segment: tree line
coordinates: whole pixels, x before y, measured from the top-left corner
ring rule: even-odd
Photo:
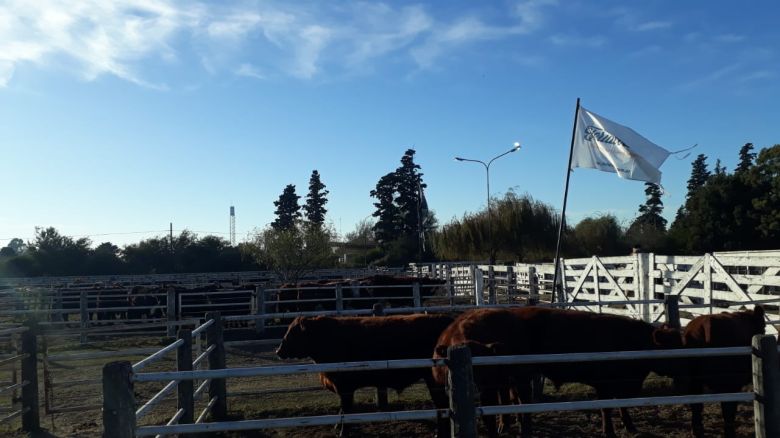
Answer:
[[[511,191],[491,201],[493,208],[466,214],[439,227],[434,212],[428,208],[421,166],[415,162],[415,149],[407,149],[400,159],[400,166],[380,177],[373,189],[368,192],[374,207],[372,218],[361,221],[340,240],[327,218],[328,191],[317,170],[312,171],[303,204],[294,184],[286,184],[275,203],[275,220],[266,227],[256,231],[251,239],[236,246],[217,236],[200,236],[185,230],[177,236],[153,237],[121,248],[107,241],[94,247],[89,239],[64,236],[52,227],[37,229],[31,242],[14,239],[0,249],[0,276],[134,274],[274,269],[282,278],[293,280],[311,269],[338,266],[340,251],[350,246],[362,248],[363,256],[350,261],[354,265],[398,266],[413,261],[452,260],[487,260],[493,251],[499,261],[510,262],[550,261],[554,255],[560,216],[555,208],[530,196]],[[671,224],[665,219],[662,188],[652,183],[645,183],[646,201],[639,206],[636,216],[624,227],[614,215],[589,216],[564,228],[563,255],[567,257],[625,255],[638,246],[644,251],[671,254],[697,254],[714,251],[774,249],[780,241],[780,144],[755,152],[752,143],[740,147],[738,164],[731,173],[717,159],[711,172],[706,154],[700,154],[693,160],[685,200]]]

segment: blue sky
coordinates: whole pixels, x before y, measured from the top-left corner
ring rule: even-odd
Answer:
[[[697,150],[733,169],[740,146],[751,141],[759,148],[779,143],[779,3],[771,1],[732,2],[720,1],[578,1],[324,2],[123,0],[103,1],[8,0],[0,2],[0,143],[4,184],[0,238],[32,238],[35,226],[56,226],[62,233],[122,244],[152,236],[173,222],[175,230],[228,233],[228,206],[236,205],[238,239],[273,220],[273,202],[290,182],[304,195],[311,171],[316,168],[330,191],[328,219],[344,233],[374,211],[369,193],[381,176],[397,167],[405,148],[414,147],[426,181],[428,202],[442,223],[485,206],[484,170],[478,164],[454,162],[453,156],[487,160],[521,141],[522,149],[491,166],[491,188],[496,197],[511,188],[560,208],[576,97],[590,110],[631,127],[664,148],[675,150],[699,143]],[[643,184],[593,170],[577,169],[572,176],[568,207],[571,220],[611,212],[628,224],[644,199]],[[667,218],[671,220],[684,197],[692,156],[682,161],[672,157],[662,166]]]

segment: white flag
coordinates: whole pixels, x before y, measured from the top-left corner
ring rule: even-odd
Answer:
[[[644,181],[660,184],[661,176],[660,167],[670,154],[669,151],[651,142],[628,127],[616,123],[580,107],[577,119],[571,168],[591,168],[618,174],[621,178]]]

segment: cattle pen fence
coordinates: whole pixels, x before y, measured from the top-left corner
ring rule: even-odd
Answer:
[[[372,422],[449,419],[453,437],[476,437],[478,416],[491,415],[715,402],[753,402],[756,436],[765,437],[780,435],[780,371],[776,338],[771,335],[756,335],[752,347],[709,348],[637,351],[471,357],[471,351],[465,346],[450,347],[446,358],[372,361],[230,368],[225,367],[221,316],[211,312],[207,321],[193,330],[180,330],[177,341],[134,364],[126,361],[111,362],[103,367],[103,424],[105,435],[121,438],[311,426],[349,424]],[[675,395],[671,396],[493,406],[475,406],[473,367],[507,365],[566,363],[738,356],[752,356],[753,392]],[[447,366],[449,376],[446,390],[449,400],[449,409],[436,409],[228,421],[226,379],[259,376],[293,375],[306,373],[390,370]],[[164,425],[138,426],[139,421],[175,389],[177,394],[177,411]],[[163,389],[139,406],[136,401],[134,385],[143,382],[165,382]],[[146,366],[175,351],[177,358],[177,371],[143,372]],[[204,333],[207,339],[207,348],[194,358],[191,340]],[[195,411],[195,402],[202,394],[208,394],[205,409]],[[204,362],[208,362],[208,369],[196,369]]]
[[[18,326],[14,327],[0,328],[0,338],[6,346],[6,354],[0,358],[0,374],[5,377],[0,385],[0,394],[8,397],[9,404],[3,407],[0,416],[0,423],[7,423],[21,416],[22,430],[28,432],[36,432],[39,428],[38,379],[37,364],[37,338],[34,326]]]

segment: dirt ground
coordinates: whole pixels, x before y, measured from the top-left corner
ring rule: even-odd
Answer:
[[[100,378],[102,365],[108,361],[124,359],[135,362],[143,356],[129,356],[123,358],[84,360],[77,362],[50,362],[49,378],[56,384],[50,403],[54,410],[72,409],[76,412],[45,414],[42,369],[40,384],[42,437],[99,437],[102,432],[101,409],[89,406],[101,403],[101,385],[88,381]],[[228,392],[237,394],[228,398],[229,417],[236,420],[336,414],[338,410],[338,397],[324,390],[265,394],[251,394],[256,391],[283,388],[303,388],[319,386],[317,375],[294,375],[269,378],[255,378],[228,379]],[[630,409],[641,437],[659,437],[667,438],[689,436],[689,411],[684,405]],[[576,412],[534,414],[535,437],[581,437],[600,436],[601,421],[599,412]],[[434,426],[432,421],[373,423],[354,425],[355,436],[386,437],[433,436]],[[106,351],[166,345],[171,339],[158,338],[134,338],[107,342],[85,347],[65,342],[50,342],[49,355],[58,352]],[[242,367],[284,363],[275,357],[272,347],[228,348],[227,367]],[[219,434],[211,436],[236,437],[282,437],[320,438],[337,436],[336,431],[329,426]],[[424,385],[418,384],[399,394],[389,391],[389,410],[433,409]],[[551,386],[545,387],[545,401],[563,401],[592,398],[592,392],[582,385],[566,385],[557,391]],[[175,412],[175,393],[140,421],[139,425],[164,424]],[[707,404],[705,408],[705,427],[709,437],[721,436],[722,423],[719,405]],[[752,405],[740,404],[737,419],[739,437],[754,436]],[[671,395],[671,382],[667,379],[652,377],[645,384],[647,395]],[[375,411],[372,390],[361,390],[356,397],[357,410],[363,412]],[[146,401],[162,387],[162,383],[136,384],[136,401]],[[26,436],[18,431],[20,424],[18,419],[0,426],[0,436],[19,437]],[[174,354],[144,370],[150,371],[175,370]],[[615,426],[620,436],[629,436],[622,428],[622,424],[615,414]],[[205,405],[204,396],[195,406],[198,413]],[[4,394],[0,396],[0,406],[7,405],[8,398]],[[0,371],[0,380],[7,381],[8,371]],[[67,381],[79,381],[84,383],[62,386]],[[506,436],[517,435],[516,425],[510,432]]]

